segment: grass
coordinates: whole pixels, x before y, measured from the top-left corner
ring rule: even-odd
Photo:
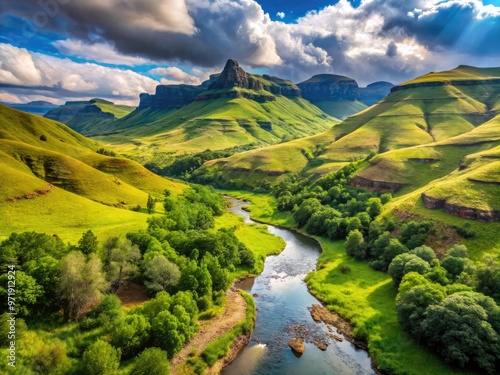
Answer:
[[[292,139],[318,133],[327,129],[338,121],[325,114],[319,109],[301,98],[291,99],[281,96],[275,96],[276,100],[262,103],[244,98],[220,98],[194,102],[178,110],[167,112],[142,110],[148,119],[147,123],[143,121],[139,126],[132,126],[133,120],[137,118],[135,112],[117,122],[117,127],[124,129],[121,133],[95,138],[104,142],[117,151],[141,157],[160,152],[173,152],[177,154],[202,152],[207,149],[218,150],[253,143],[264,145],[278,143],[284,138]]]
[[[402,374],[434,374],[438,375],[468,373],[445,365],[439,357],[423,347],[419,346],[403,332],[397,320],[395,308],[395,299],[397,292],[397,288],[387,274],[370,269],[368,262],[361,262],[347,256],[345,252],[344,242],[340,241],[333,242],[322,238],[317,238],[321,245],[323,250],[318,261],[318,270],[309,274],[306,279],[308,285],[312,293],[321,300],[329,309],[334,311],[350,321],[354,328],[355,335],[366,340],[370,354],[375,360],[381,371],[385,373]],[[342,273],[342,267],[348,267],[352,270],[347,273]]]
[[[310,137],[243,153],[207,163],[200,172],[212,175],[220,174],[220,178],[227,181],[231,180],[250,186],[258,185],[263,179],[274,183],[283,174],[291,172],[305,172],[309,174],[323,175],[338,168],[347,163],[364,158],[371,152],[379,154],[425,145],[443,145],[454,140],[458,142],[476,143],[485,140],[500,139],[499,127],[500,117],[491,118],[496,114],[489,110],[499,105],[500,84],[482,84],[480,80],[494,71],[488,70],[461,68],[460,72],[443,73],[443,77],[462,75],[468,79],[477,79],[479,84],[472,86],[453,86],[415,87],[393,92],[379,103],[352,116],[343,122],[324,132]]]
[[[34,231],[56,234],[66,241],[74,241],[80,238],[84,231],[91,229],[100,236],[123,234],[129,231],[146,227],[147,214],[129,211],[138,204],[145,208],[148,194],[160,199],[165,189],[176,195],[181,193],[185,185],[159,177],[137,163],[127,159],[104,156],[95,152],[101,146],[82,136],[63,124],[37,116],[31,115],[0,105],[0,167],[2,171],[0,178],[0,214],[2,221],[0,232],[0,238],[8,236],[11,232]],[[51,189],[49,183],[56,187]],[[46,140],[40,139],[43,134]]]
[[[370,354],[384,372],[392,374],[428,374],[433,375],[467,373],[458,369],[447,366],[439,357],[424,347],[418,345],[403,332],[397,320],[395,308],[395,300],[397,289],[388,275],[370,268],[368,262],[357,261],[346,255],[343,241],[331,241],[315,236],[323,250],[318,260],[317,270],[309,274],[306,279],[311,292],[324,302],[326,306],[350,321],[357,336],[367,341]],[[273,224],[294,227],[291,215],[277,212],[274,197],[239,191],[226,192],[225,194],[251,201],[251,218]],[[352,271],[347,273],[340,272],[345,265]],[[477,223],[476,229],[482,223]],[[472,243],[466,243],[469,247]]]
[[[365,104],[359,101],[339,100],[333,100],[331,101],[325,101],[315,102],[314,104],[323,111],[328,114],[332,116],[340,119],[344,119],[367,108]]]
[[[464,65],[460,65],[460,66],[452,70],[443,72],[439,72],[435,73],[433,72],[403,83],[404,84],[420,83],[424,82],[443,81],[477,80],[493,78],[500,78],[500,68],[478,68]]]

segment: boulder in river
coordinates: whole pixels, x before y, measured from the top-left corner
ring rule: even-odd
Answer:
[[[305,345],[301,339],[297,338],[292,338],[294,339],[289,340],[288,345],[292,350],[295,353],[293,354],[297,353],[301,355],[304,353],[305,349]]]

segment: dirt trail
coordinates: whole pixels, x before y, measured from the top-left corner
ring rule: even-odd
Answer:
[[[178,368],[183,365],[188,358],[191,351],[196,351],[197,356],[210,343],[227,332],[245,318],[246,306],[245,301],[236,288],[232,287],[226,293],[227,299],[224,311],[222,315],[217,316],[213,319],[201,322],[200,329],[185,347],[177,354],[173,358],[171,362],[171,374],[176,375]],[[218,361],[213,367],[217,366],[221,361]]]

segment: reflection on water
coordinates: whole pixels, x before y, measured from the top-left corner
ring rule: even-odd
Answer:
[[[360,375],[373,374],[370,358],[366,352],[356,348],[346,340],[339,342],[327,336],[328,328],[322,323],[315,323],[312,319],[307,307],[320,302],[308,292],[304,279],[307,274],[314,270],[320,250],[319,245],[314,241],[304,236],[269,225],[268,231],[283,238],[287,244],[281,255],[267,257],[263,273],[255,278],[243,280],[238,287],[250,293],[257,293],[255,300],[258,311],[256,325],[251,342],[234,361],[221,372],[225,375],[290,375],[353,374]],[[306,341],[306,352],[299,358],[294,355],[286,343],[295,336],[291,328],[299,325],[314,335],[324,337],[328,344],[327,351],[322,351]],[[248,212],[241,209],[247,203],[230,198],[233,204],[230,211],[244,217],[246,223],[252,223]]]

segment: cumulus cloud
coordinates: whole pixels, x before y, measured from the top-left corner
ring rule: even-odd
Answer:
[[[209,78],[212,73],[208,72],[198,69],[193,69],[191,74],[184,71],[177,67],[168,67],[166,68],[160,67],[150,70],[149,73],[156,76],[162,76],[160,83],[164,84],[181,84],[198,85]]]
[[[3,88],[10,88],[10,92],[20,92],[29,90],[32,94],[40,95],[47,95],[53,97],[74,97],[97,96],[107,98],[115,97],[124,101],[137,102],[139,94],[143,92],[153,92],[158,82],[150,78],[129,70],[120,69],[107,67],[92,63],[78,63],[68,60],[33,52],[7,44],[0,44],[1,63],[0,68],[0,83]]]
[[[285,13],[283,12],[278,12],[277,11],[276,16],[282,19],[286,18],[285,17]]]
[[[80,40],[70,39],[60,40],[52,42],[52,45],[58,49],[61,54],[78,57],[84,59],[103,63],[132,66],[150,63],[150,60],[139,57],[125,55],[116,51],[114,47],[106,43],[99,43],[89,44],[85,43]]]
[[[241,64],[251,67],[268,67],[270,73],[299,81],[313,74],[328,72],[348,75],[359,80],[362,84],[377,80],[400,81],[431,70],[448,69],[460,63],[473,64],[479,61],[494,61],[500,54],[500,7],[486,6],[478,0],[365,0],[355,9],[348,0],[341,0],[336,4],[309,13],[290,24],[279,21],[272,21],[255,0],[184,0],[156,1],[128,0],[95,0],[83,1],[53,0],[59,2],[57,15],[48,19],[40,28],[52,29],[67,34],[72,42],[66,42],[66,48],[75,55],[88,56],[83,53],[84,46],[93,45],[93,54],[102,58],[107,47],[113,61],[121,55],[134,56],[128,63],[133,64],[137,56],[155,61],[189,64],[206,68],[220,68],[227,58],[236,58]],[[38,2],[27,0],[8,1],[0,0],[5,11],[32,21],[40,8]],[[171,71],[165,73],[164,82],[195,82],[192,78]],[[81,47],[74,40],[82,41]]]

